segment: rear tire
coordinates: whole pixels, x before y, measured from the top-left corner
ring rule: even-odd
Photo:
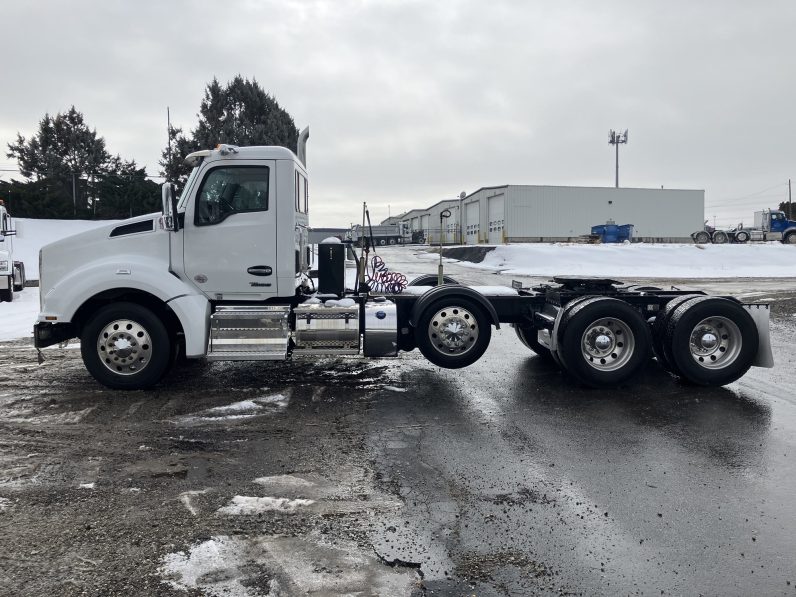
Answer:
[[[546,359],[552,360],[552,355],[549,349],[538,341],[538,330],[530,328],[524,328],[515,323],[514,328],[517,335],[520,340],[525,346],[538,355]]]
[[[696,244],[709,244],[711,241],[711,237],[707,231],[700,231],[695,233],[693,237]]]
[[[26,280],[25,273],[24,264],[20,263],[18,265],[20,284],[14,284],[14,290],[18,292],[24,290]]]
[[[671,355],[678,370],[683,377],[694,384],[706,386],[720,386],[728,384],[743,376],[751,366],[757,353],[759,338],[757,328],[750,314],[737,303],[720,297],[700,297],[684,303],[675,310],[666,326],[671,340]]]
[[[97,381],[109,388],[125,390],[146,389],[156,384],[168,370],[173,352],[172,342],[161,319],[147,308],[134,303],[120,302],[101,307],[84,326],[81,335],[81,352],[86,368]]]
[[[654,353],[660,365],[666,370],[676,374],[680,374],[671,358],[671,339],[667,335],[667,328],[669,320],[677,307],[681,305],[685,302],[705,295],[695,295],[691,294],[678,296],[672,299],[661,309],[656,317],[652,326],[652,344]]]
[[[729,239],[728,235],[722,231],[717,231],[713,233],[712,242],[715,244],[724,244],[728,243]]]
[[[465,298],[453,296],[441,299],[426,307],[418,319],[418,324],[415,330],[416,343],[422,354],[431,362],[438,366],[452,369],[465,367],[477,361],[487,349],[491,336],[491,322],[479,304]]]
[[[606,387],[618,385],[634,376],[644,365],[649,358],[650,346],[650,335],[648,326],[639,312],[621,300],[604,297],[594,297],[577,304],[563,316],[558,329],[558,345],[559,355],[567,371],[583,384],[595,387]]]
[[[429,274],[419,276],[411,281],[407,286],[437,286],[438,279],[438,275]],[[443,284],[458,284],[460,283],[450,276],[443,276]]]

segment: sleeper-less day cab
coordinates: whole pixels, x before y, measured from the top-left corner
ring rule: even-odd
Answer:
[[[2,199],[0,202],[0,302],[13,302],[15,292],[23,291],[26,281],[24,264],[14,259],[14,247],[13,242],[16,231],[11,217]]]
[[[423,276],[405,287],[378,294],[361,283],[349,290],[345,282],[345,246],[333,238],[319,246],[317,272],[311,272],[307,236],[309,204],[305,128],[299,138],[297,155],[282,147],[220,147],[191,154],[185,159],[194,168],[178,201],[170,184],[163,185],[163,211],[98,228],[45,246],[40,253],[40,313],[33,332],[37,349],[78,337],[85,366],[99,382],[111,388],[136,389],[151,387],[164,377],[180,353],[190,359],[270,361],[321,355],[362,355],[367,358],[393,357],[417,347],[428,360],[442,367],[457,368],[475,363],[488,348],[493,327],[510,323],[522,343],[588,386],[613,386],[632,378],[654,354],[664,368],[699,385],[724,385],[742,376],[750,366],[773,366],[768,335],[768,306],[672,289],[627,286],[613,280],[561,277],[538,287],[469,287],[446,278],[437,286],[438,276]]]

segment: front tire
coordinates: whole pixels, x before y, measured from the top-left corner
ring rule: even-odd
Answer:
[[[650,358],[650,334],[646,323],[639,312],[623,301],[605,297],[595,297],[579,303],[565,313],[558,327],[558,349],[561,360],[567,371],[583,384],[594,387],[606,387],[618,385],[634,376]]]
[[[787,244],[796,245],[796,232],[790,232],[783,238],[782,243]]]
[[[426,359],[438,366],[452,369],[466,367],[479,359],[487,349],[491,336],[491,323],[481,307],[473,301],[459,297],[443,298],[428,306],[419,317],[415,333],[416,344]]]
[[[750,236],[749,232],[744,231],[740,231],[735,234],[735,242],[740,244],[744,244],[748,242],[750,240]]]
[[[8,288],[4,290],[0,290],[0,302],[13,302],[14,296],[14,284],[13,273],[8,280]]]
[[[81,352],[86,368],[97,381],[112,389],[130,390],[145,389],[156,384],[168,370],[173,350],[169,335],[161,319],[146,307],[133,303],[121,302],[101,307],[84,326],[81,336]]]

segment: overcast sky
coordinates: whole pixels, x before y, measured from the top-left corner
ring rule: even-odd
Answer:
[[[18,132],[30,137],[45,112],[53,114],[75,105],[106,140],[110,151],[145,166],[150,174],[159,174],[158,160],[166,140],[166,106],[170,106],[173,125],[193,128],[205,85],[215,76],[224,83],[237,74],[255,79],[291,113],[299,128],[310,124],[311,226],[333,226],[358,221],[362,201],[368,202],[374,220],[488,186],[504,184],[614,185],[614,151],[607,143],[609,129],[629,129],[629,143],[620,150],[620,186],[694,188],[706,190],[706,216],[722,224],[751,223],[753,209],[772,207],[787,198],[787,179],[796,177],[796,2],[668,1],[653,2],[407,1],[129,1],[29,2],[2,0],[2,76],[0,80],[0,169],[14,168],[4,149]],[[2,171],[3,180],[19,175]]]

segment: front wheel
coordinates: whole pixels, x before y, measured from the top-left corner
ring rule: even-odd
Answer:
[[[782,243],[787,244],[796,245],[796,232],[790,232],[783,238]]]
[[[639,312],[623,301],[604,297],[593,297],[578,304],[563,315],[558,330],[558,348],[562,362],[567,371],[582,383],[594,387],[615,386],[629,379],[639,371],[649,359],[650,349],[650,334],[646,323]]]
[[[478,304],[465,298],[457,297],[443,298],[428,306],[419,317],[415,333],[416,343],[422,354],[431,362],[441,367],[450,368],[460,368],[470,365],[479,359],[487,349],[491,336],[491,324],[483,310]]]
[[[738,243],[743,244],[747,243],[750,239],[750,234],[746,231],[738,231],[735,235],[735,242]]]
[[[122,302],[104,306],[99,309],[83,328],[81,336],[81,352],[86,368],[97,381],[112,389],[132,390],[149,388],[158,382],[168,370],[172,353],[172,344],[164,324],[152,311],[138,304]]]

